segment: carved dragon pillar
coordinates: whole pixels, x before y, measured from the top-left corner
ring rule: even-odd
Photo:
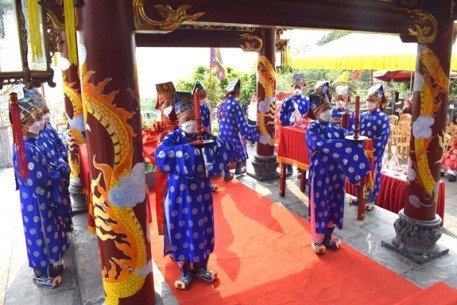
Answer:
[[[140,108],[136,75],[135,50],[132,2],[122,1],[99,0],[97,1],[85,1],[80,8],[80,21],[78,26],[79,58],[82,97],[85,121],[85,133],[87,141],[91,176],[91,187],[96,233],[100,250],[101,269],[106,304],[153,304],[155,299],[147,216],[145,170],[142,152]]]
[[[451,6],[452,0],[445,0],[434,6],[434,10],[429,13],[418,10],[412,10],[408,11],[414,22],[414,26],[408,29],[410,34],[417,37],[418,49],[412,107],[412,126],[408,164],[407,185],[404,201],[404,208],[399,213],[399,217],[394,224],[396,235],[390,242],[383,242],[383,244],[418,263],[423,263],[445,254],[449,251],[436,243],[442,234],[440,226],[442,220],[436,213],[436,209],[440,178],[441,160],[443,149],[443,137],[446,121],[446,112],[448,104],[450,61],[452,48],[453,32],[453,23],[450,11],[442,8]]]
[[[273,179],[277,179],[279,176],[277,169],[278,164],[274,152],[274,138],[275,130],[274,125],[276,80],[275,63],[275,54],[276,50],[275,41],[275,29],[271,28],[265,28],[261,30],[263,44],[259,48],[259,55],[257,67],[257,95],[259,101],[267,101],[269,105],[269,112],[258,111],[257,116],[257,121],[261,136],[270,136],[270,141],[265,144],[258,142],[256,146],[256,152],[252,163],[254,172],[248,174],[261,181]]]
[[[84,121],[82,105],[80,80],[78,73],[78,66],[71,63],[68,59],[68,54],[67,45],[65,42],[65,32],[61,30],[60,35],[61,62],[62,72],[63,88],[65,107],[65,112],[68,122],[68,146],[69,156],[68,160],[70,167],[70,191],[72,202],[72,210],[75,212],[82,212],[87,210],[86,196],[83,194],[89,192],[89,190],[84,190],[81,181],[81,159],[79,145],[86,142],[84,135]]]

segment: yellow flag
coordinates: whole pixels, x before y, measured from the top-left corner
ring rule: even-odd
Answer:
[[[344,83],[349,83],[349,73],[347,71],[343,71],[337,78],[333,83],[333,84]]]

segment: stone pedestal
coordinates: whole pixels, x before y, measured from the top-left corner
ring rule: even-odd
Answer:
[[[264,181],[274,179],[279,179],[279,174],[277,170],[278,166],[276,155],[268,156],[262,156],[255,154],[252,163],[253,168],[253,172],[249,171],[248,170],[247,174],[260,181]]]
[[[87,203],[86,196],[83,192],[82,184],[78,181],[70,181],[70,184],[69,189],[71,201],[72,209],[73,213],[83,213],[87,211]]]
[[[440,225],[442,220],[437,214],[434,220],[428,221],[414,219],[407,216],[402,209],[399,213],[399,218],[394,223],[394,227],[397,235],[389,241],[382,241],[382,245],[412,260],[417,263],[421,264],[442,256],[448,253],[449,249],[436,244],[442,233]]]

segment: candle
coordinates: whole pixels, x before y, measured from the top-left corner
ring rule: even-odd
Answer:
[[[355,117],[359,118],[360,110],[360,97],[358,96],[356,96],[355,101]]]
[[[196,122],[197,126],[197,138],[195,142],[196,144],[200,144],[203,143],[202,134],[202,125],[200,109],[200,104],[198,90],[196,90],[193,95],[194,99],[194,118]]]

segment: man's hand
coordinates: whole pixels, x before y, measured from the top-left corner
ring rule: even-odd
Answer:
[[[266,135],[260,135],[259,142],[263,144],[268,144],[271,139],[272,139],[270,135],[268,134]]]

